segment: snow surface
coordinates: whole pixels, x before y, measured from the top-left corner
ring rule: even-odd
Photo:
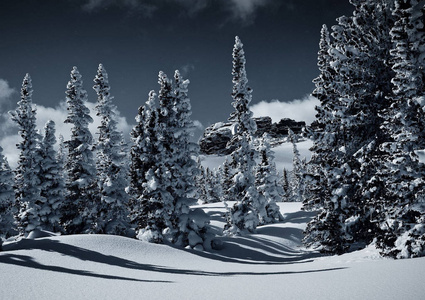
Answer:
[[[222,237],[223,249],[210,252],[182,249],[166,245],[157,245],[119,236],[99,235],[50,236],[46,234],[34,234],[31,239],[5,243],[0,254],[0,299],[194,299],[405,299],[424,299],[425,288],[423,281],[425,266],[425,258],[394,260],[381,258],[373,247],[340,256],[324,256],[304,249],[300,243],[303,228],[314,214],[300,211],[301,203],[278,203],[285,218],[285,222],[258,227],[258,233],[241,237]],[[211,216],[213,228],[219,235],[224,224],[223,214],[224,208],[222,203],[215,203],[199,206]]]

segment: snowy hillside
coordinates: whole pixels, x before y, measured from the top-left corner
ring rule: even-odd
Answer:
[[[376,250],[371,248],[339,256],[326,257],[302,248],[300,242],[302,230],[313,214],[300,211],[300,203],[279,203],[286,222],[259,227],[257,234],[241,237],[223,238],[223,250],[208,252],[181,249],[166,245],[156,245],[118,236],[92,235],[54,236],[5,244],[0,255],[0,299],[216,299],[423,299],[425,288],[422,283],[425,266],[425,258],[398,260],[380,258]],[[220,233],[224,223],[222,215],[224,208],[221,202],[202,206],[211,217],[216,232]]]

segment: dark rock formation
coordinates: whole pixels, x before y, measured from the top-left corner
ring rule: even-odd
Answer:
[[[226,123],[218,122],[206,128],[199,142],[201,153],[211,155],[211,154],[224,155],[230,154],[234,149],[229,148],[227,144],[233,136],[232,131],[234,124],[229,122]],[[257,127],[256,137],[261,137],[266,131],[272,138],[281,139],[287,136],[289,127],[294,133],[300,133],[305,126],[305,122],[299,122],[286,118],[281,120],[277,123],[272,123],[272,119],[268,117],[253,118],[256,121]]]

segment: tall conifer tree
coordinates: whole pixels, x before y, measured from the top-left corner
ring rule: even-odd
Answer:
[[[65,233],[69,234],[94,232],[93,226],[97,215],[98,199],[98,192],[96,180],[96,172],[95,163],[93,157],[93,137],[88,127],[93,121],[88,108],[85,104],[87,100],[87,93],[83,88],[82,77],[76,67],[72,67],[71,78],[67,85],[66,96],[68,115],[64,123],[72,124],[71,136],[70,140],[66,141],[66,145],[68,152],[65,168],[67,174],[66,189],[66,194],[62,212],[63,212],[62,221],[64,227]]]
[[[98,97],[96,106],[97,114],[101,119],[101,123],[98,129],[98,140],[96,146],[97,154],[96,158],[97,180],[100,197],[100,201],[96,219],[95,232],[120,235],[127,235],[129,226],[127,217],[128,215],[128,198],[125,189],[128,184],[126,170],[124,166],[126,157],[122,143],[123,138],[122,133],[117,130],[116,109],[112,102],[113,98],[110,93],[110,87],[107,73],[102,64],[99,64],[93,88],[96,92]]]
[[[233,207],[228,210],[227,217],[227,223],[225,226],[225,233],[230,235],[239,234],[246,232],[255,232],[257,226],[259,222],[258,212],[256,208],[259,199],[257,190],[255,188],[254,168],[256,164],[257,153],[252,144],[253,135],[256,131],[256,124],[252,117],[252,113],[249,108],[252,97],[252,91],[248,84],[245,66],[246,62],[242,41],[236,36],[233,51],[233,67],[232,71],[233,81],[232,104],[235,109],[232,113],[229,119],[235,123],[233,132],[234,136],[228,145],[236,148],[231,155],[232,159],[231,165],[234,169],[233,174],[233,185],[231,189],[231,193],[235,198],[236,202]]]
[[[21,99],[18,103],[18,108],[14,111],[10,112],[11,118],[19,127],[19,133],[22,140],[17,146],[20,151],[18,163],[15,173],[15,197],[18,208],[15,216],[18,228],[21,235],[26,235],[31,231],[35,229],[42,229],[42,223],[40,213],[41,207],[46,200],[40,196],[41,189],[38,174],[40,170],[39,164],[40,160],[39,149],[40,136],[37,132],[36,127],[36,110],[32,104],[32,96],[33,90],[30,76],[27,73],[23,81],[21,92]]]

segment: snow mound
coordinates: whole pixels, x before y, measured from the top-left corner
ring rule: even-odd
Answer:
[[[425,291],[422,282],[425,258],[400,260],[382,259],[374,247],[338,256],[326,256],[304,249],[300,242],[307,221],[312,218],[314,214],[301,211],[299,203],[279,203],[285,222],[258,227],[258,234],[233,237],[220,237],[222,250],[200,251],[178,248],[171,245],[158,245],[124,237],[106,235],[40,236],[47,233],[34,233],[33,239],[24,239],[13,242],[6,242],[0,255],[0,299],[191,299],[256,299],[260,298],[291,299],[422,299]],[[221,202],[196,207],[204,210],[211,217],[214,230],[219,234],[222,230],[224,206]]]

